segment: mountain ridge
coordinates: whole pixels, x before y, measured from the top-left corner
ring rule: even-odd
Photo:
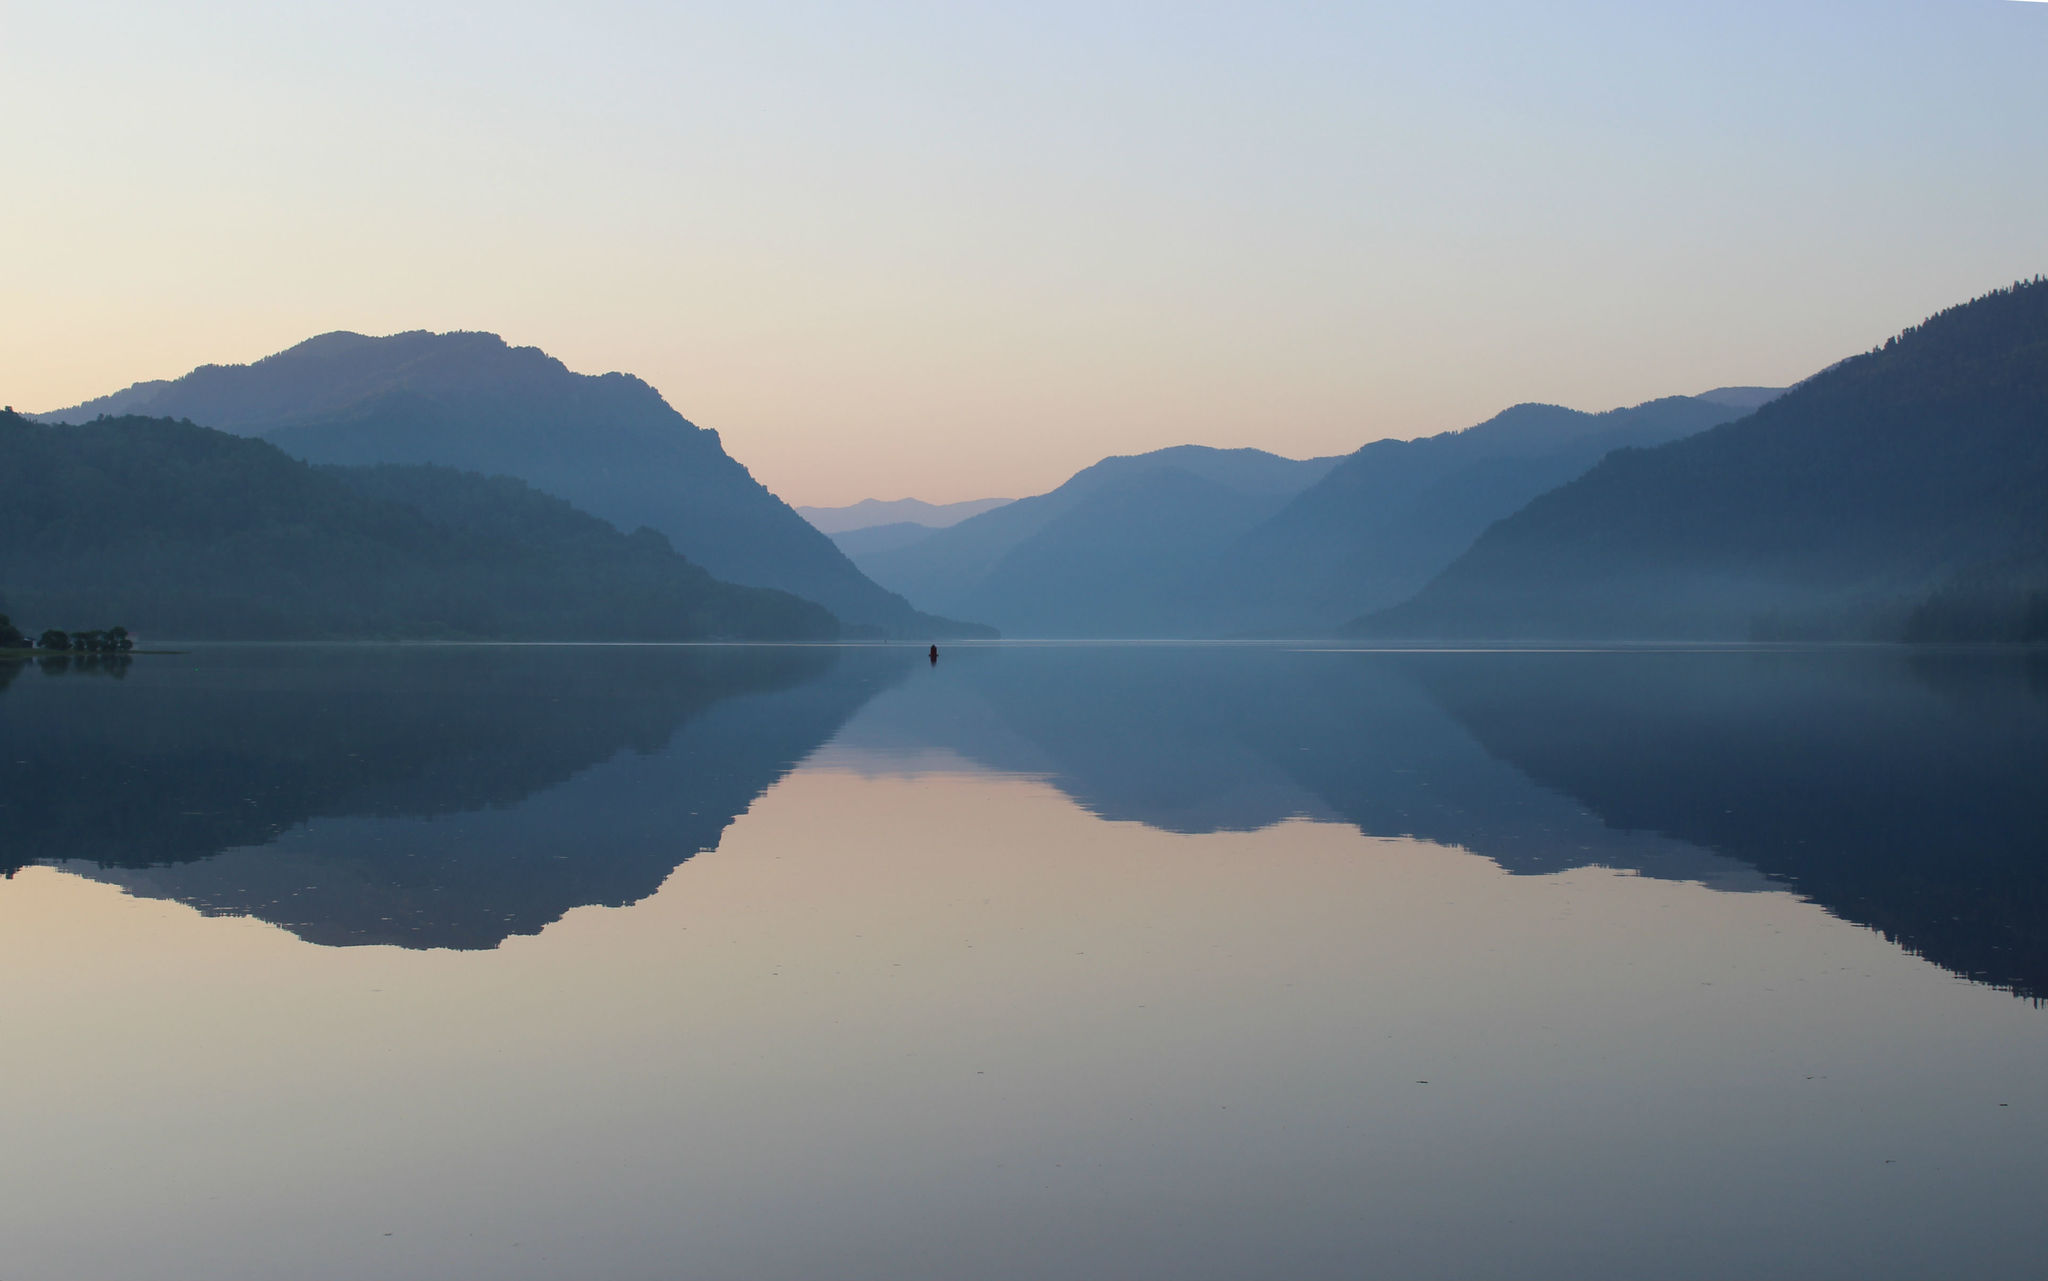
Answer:
[[[890,524],[914,524],[929,529],[947,528],[960,521],[1007,504],[1012,499],[993,497],[936,504],[913,498],[891,500],[865,499],[853,504],[835,507],[798,506],[794,509],[816,528],[830,536]]]
[[[411,331],[377,338],[342,330],[320,335],[246,365],[204,365],[177,379],[142,383],[66,410],[37,415],[42,421],[72,421],[107,408],[194,421],[239,435],[260,437],[309,462],[435,464],[523,480],[627,531],[645,525],[664,534],[687,557],[729,582],[780,589],[821,602],[858,631],[894,635],[973,635],[988,630],[926,615],[873,583],[827,539],[726,453],[717,432],[684,419],[652,386],[629,374],[580,375],[536,347],[515,347],[493,333]]]
[[[905,545],[863,555],[858,563],[880,582],[943,610],[989,619],[1008,634],[1047,635],[1048,607],[1054,624],[1094,629],[1106,621],[1134,618],[1142,597],[1122,588],[1177,579],[1167,567],[1176,541],[1200,549],[1257,522],[1336,463],[1335,458],[1295,460],[1253,448],[1225,449],[1187,444],[1135,455],[1113,455],[1082,469],[1050,492],[1016,500]],[[1045,579],[1065,573],[1093,577],[1108,595],[1087,600],[1055,601],[1057,584]],[[1121,584],[1103,572],[1114,564],[1123,575]]]
[[[1260,450],[1184,446],[1102,459],[1056,487],[934,532],[894,525],[837,536],[842,546],[875,580],[946,612],[987,618],[1012,635],[1088,637],[1326,635],[1365,609],[1397,602],[1420,588],[1495,520],[1586,469],[1615,447],[1660,443],[1730,420],[1777,393],[1769,388],[1723,388],[1705,397],[1670,397],[1596,414],[1549,405],[1519,404],[1471,427],[1417,439],[1372,441],[1348,455],[1295,461]]]
[[[1495,525],[1410,600],[1355,620],[1347,629],[1362,636],[1502,639],[1906,639],[1918,617],[1924,631],[1940,633],[1938,602],[1946,589],[1968,598],[1983,621],[1946,639],[2027,639],[2028,611],[2048,603],[2048,279],[2037,277],[1942,311],[1869,352],[1838,362],[1741,419],[1657,448],[1622,450]]]
[[[1615,448],[1659,443],[1691,434],[1742,415],[1740,406],[1675,395],[1598,413],[1536,403],[1515,405],[1471,427],[1415,439],[1370,441],[1262,525],[1246,534],[1217,564],[1207,567],[1213,604],[1193,618],[1198,628],[1229,633],[1258,627],[1283,634],[1327,634],[1366,609],[1397,603],[1423,586],[1497,520],[1586,470]]]
[[[36,424],[18,415],[0,413],[0,586],[15,613],[57,627],[106,616],[140,631],[195,640],[435,638],[586,640],[832,639],[839,624],[822,606],[786,593],[719,582],[648,528],[628,534],[522,482],[427,465],[356,468],[307,465],[266,442],[166,418],[100,418],[81,426]]]

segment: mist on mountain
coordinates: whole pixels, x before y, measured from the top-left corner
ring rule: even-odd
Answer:
[[[1292,460],[1260,450],[1182,446],[1096,462],[1050,492],[1018,500],[902,546],[860,552],[858,562],[878,581],[942,613],[981,618],[1014,635],[1150,635],[1179,608],[1178,595],[1188,569],[1217,554],[1335,466],[1336,459]]]
[[[1393,604],[1422,587],[1494,521],[1584,470],[1613,448],[1664,442],[1737,417],[1772,390],[1741,387],[1699,397],[1672,397],[1598,415],[1547,405],[1519,405],[1472,428],[1417,440],[1371,442],[1349,456],[1296,461],[1261,451],[1180,447],[1098,462],[1049,493],[1027,498],[938,532],[888,524],[837,536],[838,543],[872,578],[940,611],[987,619],[1012,635],[1089,637],[1323,635],[1366,609]]]
[[[1425,585],[1493,523],[1547,490],[1578,476],[1614,449],[1664,443],[1730,420],[1746,411],[1719,399],[1675,396],[1596,414],[1541,403],[1515,406],[1473,427],[1414,440],[1375,441],[1360,448],[1270,519],[1246,534],[1184,586],[1187,630],[1199,634],[1243,633],[1324,635],[1363,611],[1396,603]]]
[[[1866,353],[1837,363],[1738,421],[1654,449],[1625,449],[1496,525],[1412,600],[1357,620],[1354,632],[1383,637],[1493,638],[2048,640],[2048,279],[2037,278],[1948,309]]]

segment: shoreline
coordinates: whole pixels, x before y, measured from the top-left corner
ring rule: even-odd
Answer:
[[[15,662],[35,661],[52,658],[63,658],[69,660],[128,658],[144,655],[167,656],[184,654],[189,651],[167,650],[147,650],[141,649],[121,651],[86,650],[0,649],[0,662]]]

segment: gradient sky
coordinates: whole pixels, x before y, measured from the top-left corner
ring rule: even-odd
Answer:
[[[557,354],[576,370],[639,373],[794,503],[912,495],[938,501],[1043,490],[1099,456],[1193,441],[1307,455],[1468,425],[1518,400],[1598,409],[1726,383],[1787,383],[1970,295],[2048,269],[2048,5],[1995,0],[1381,4],[842,4],[0,3],[0,401],[39,411],[210,362],[248,361],[325,330],[488,329]]]

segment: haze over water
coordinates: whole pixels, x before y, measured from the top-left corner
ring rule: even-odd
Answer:
[[[0,1225],[9,1279],[89,1277],[1899,1277],[2035,1275],[2048,1249],[2048,1013],[2048,673],[2036,656],[1870,649],[1400,653],[1292,646],[949,646],[935,666],[906,647],[214,647],[123,668],[0,668],[3,965]]]

